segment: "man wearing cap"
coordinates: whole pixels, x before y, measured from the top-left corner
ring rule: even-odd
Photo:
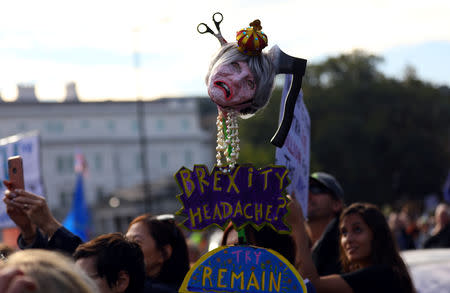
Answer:
[[[341,186],[334,176],[324,172],[315,172],[310,175],[309,186],[308,209],[307,230],[312,243],[312,257],[318,272],[320,276],[341,273],[341,267],[339,259],[339,216],[344,207],[344,202],[343,198],[344,194],[343,190]]]

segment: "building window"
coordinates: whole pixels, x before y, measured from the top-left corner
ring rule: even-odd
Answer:
[[[115,231],[122,231],[122,223],[121,219],[122,220],[120,216],[117,216],[113,218],[114,225]]]
[[[168,163],[168,159],[167,154],[168,153],[162,152],[160,156],[160,160],[161,168],[166,168]]]
[[[96,192],[97,198],[97,202],[102,202],[105,196],[105,194],[103,188],[104,187],[98,186],[97,185]]]
[[[139,127],[138,122],[136,119],[133,119],[131,122],[131,130],[136,133],[139,131]]]
[[[131,221],[135,218],[131,216],[130,216],[126,216],[126,223],[131,223]]]
[[[60,194],[60,200],[61,206],[65,207],[69,207],[71,203],[70,194],[64,191],[61,191]]]
[[[161,131],[165,129],[165,121],[162,119],[158,119],[156,123],[156,127],[158,131]]]
[[[142,169],[142,159],[141,154],[139,151],[136,155],[136,170],[137,170],[141,171]]]
[[[72,155],[61,155],[56,157],[56,167],[57,171],[61,174],[69,174],[74,172],[74,159]]]
[[[107,123],[106,127],[107,125],[107,127],[110,131],[114,131],[116,129],[116,125],[115,121],[111,120],[108,120]]]
[[[20,122],[17,127],[17,128],[19,132],[26,131],[28,128],[27,123],[23,122]]]
[[[74,159],[72,155],[68,155],[70,156],[67,156],[66,160],[67,170],[68,173],[73,173],[74,171]]]
[[[102,157],[100,153],[96,153],[94,157],[94,164],[95,170],[100,171],[102,170]]]
[[[56,167],[58,172],[61,172],[59,173],[63,172],[64,168],[64,158],[60,156],[58,156],[57,159],[57,167]]]
[[[55,133],[59,134],[63,132],[64,130],[64,125],[62,121],[56,120],[50,120],[52,121],[47,121],[45,126],[48,132],[51,133]]]
[[[189,166],[192,165],[193,161],[193,158],[192,151],[188,150],[186,152],[185,150],[184,157],[185,165]]]
[[[80,122],[80,126],[82,129],[86,129],[90,127],[90,121],[88,120],[83,120]]]
[[[188,119],[182,119],[181,122],[181,126],[182,130],[188,130],[190,128],[190,124]]]
[[[101,232],[106,233],[108,228],[107,225],[107,220],[105,218],[101,218],[100,221]]]

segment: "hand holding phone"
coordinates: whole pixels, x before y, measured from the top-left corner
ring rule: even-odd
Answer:
[[[22,157],[20,156],[13,156],[8,158],[8,168],[9,180],[12,185],[13,190],[14,189],[25,189],[24,179],[23,172],[23,166]]]

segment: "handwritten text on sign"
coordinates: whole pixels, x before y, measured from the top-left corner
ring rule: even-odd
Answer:
[[[304,103],[302,90],[300,91],[294,109],[294,115],[289,132],[283,147],[276,149],[276,164],[285,166],[289,171],[289,175],[291,183],[287,188],[287,192],[295,197],[302,207],[304,215],[307,216],[308,190],[310,162],[310,133],[311,123],[308,111]],[[286,74],[281,105],[281,109],[284,109],[284,104],[291,84],[292,76]],[[280,111],[280,121],[281,121],[283,111]]]
[[[282,256],[273,250],[260,248],[249,246],[223,246],[209,252],[200,258],[193,266],[186,276],[180,289],[180,292],[261,292],[285,293],[294,292],[298,293],[307,292],[303,281],[294,267]]]
[[[282,166],[271,166],[259,169],[249,165],[237,165],[231,173],[224,173],[216,166],[210,174],[207,167],[202,165],[195,165],[193,171],[183,167],[174,176],[183,192],[178,196],[183,205],[183,209],[178,212],[187,216],[183,224],[187,228],[191,230],[201,230],[213,224],[225,228],[230,219],[239,229],[250,222],[259,226],[267,223],[280,232],[289,232],[289,227],[282,221],[287,212],[287,199],[282,193],[289,182],[287,169]]]

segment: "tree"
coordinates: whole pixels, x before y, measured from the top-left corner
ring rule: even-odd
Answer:
[[[270,140],[275,133],[278,127],[278,121],[282,90],[279,88],[275,88],[267,106],[262,110],[252,117],[248,119],[243,119],[239,121],[239,135],[241,142],[241,147],[239,163],[251,163],[259,168],[270,164],[274,164],[275,152],[276,147],[271,144]]]
[[[377,203],[391,202],[398,197],[417,199],[430,192],[439,192],[450,166],[449,140],[450,136],[450,93],[426,82],[418,80],[412,67],[407,68],[404,80],[388,78],[376,69],[382,58],[358,50],[351,53],[329,58],[321,63],[308,66],[303,84],[304,100],[311,117],[311,171],[323,170],[336,175],[343,185],[349,201],[367,201]],[[267,108],[252,118],[240,122],[241,152],[240,162],[251,162],[260,167],[274,162],[275,149],[269,142],[278,125],[279,105],[282,90],[277,88]]]

